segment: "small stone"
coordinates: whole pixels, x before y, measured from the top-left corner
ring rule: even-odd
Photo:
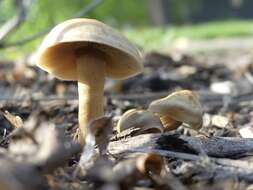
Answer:
[[[219,128],[224,128],[228,126],[229,124],[229,119],[223,116],[217,115],[215,115],[213,116],[211,121],[213,126],[215,126]]]
[[[211,84],[210,89],[212,92],[220,94],[229,95],[235,95],[237,90],[236,89],[235,84],[231,81],[225,81],[221,82],[216,82]]]
[[[246,126],[242,127],[239,131],[239,135],[240,133],[241,137],[246,138],[253,138],[253,128],[249,126]]]

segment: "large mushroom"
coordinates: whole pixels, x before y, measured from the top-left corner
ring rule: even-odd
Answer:
[[[78,81],[79,108],[79,112],[78,116],[79,120],[79,127],[80,131],[79,140],[81,144],[85,143],[86,130],[88,122],[104,114],[103,102],[104,86],[106,76],[115,79],[125,79],[135,75],[141,72],[143,67],[140,54],[137,48],[133,45],[124,37],[110,27],[96,20],[79,18],[66,21],[53,28],[43,41],[38,51],[37,58],[37,64],[39,67],[60,79]]]

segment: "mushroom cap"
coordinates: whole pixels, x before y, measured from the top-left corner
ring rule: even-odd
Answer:
[[[194,128],[198,128],[201,127],[202,123],[202,110],[201,105],[197,97],[192,91],[186,90],[181,90],[183,91],[178,91],[171,94],[164,98],[153,101],[149,106],[148,110],[149,110],[161,116],[165,116],[168,115],[175,120],[189,124]]]
[[[120,119],[117,124],[117,132],[119,133],[132,127],[139,128],[141,128],[140,129],[139,133],[137,131],[137,134],[142,133],[155,132],[163,132],[163,129],[162,124],[158,116],[154,115],[152,112],[145,110],[143,110],[131,109],[124,113]]]
[[[110,27],[96,20],[90,19],[79,18],[69,20],[62,23],[53,28],[45,38],[40,47],[37,53],[37,65],[44,70],[63,80],[77,80],[76,49],[95,49],[101,52],[103,52],[106,64],[106,76],[116,79],[124,79],[137,74],[141,72],[143,67],[139,50],[124,37],[116,31],[115,31]]]

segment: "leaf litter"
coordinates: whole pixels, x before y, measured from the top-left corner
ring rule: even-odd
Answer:
[[[249,53],[235,54],[243,57],[245,64],[231,69],[231,52],[222,52],[174,55],[151,52],[145,55],[145,68],[144,73],[125,81],[114,81],[108,80],[105,86],[105,106],[107,115],[90,122],[86,143],[83,148],[74,140],[77,128],[77,114],[78,108],[76,84],[72,82],[65,82],[52,78],[42,71],[30,64],[22,62],[22,67],[18,67],[21,63],[4,63],[0,65],[0,94],[1,123],[0,134],[1,139],[0,160],[1,164],[0,177],[0,189],[16,190],[31,189],[134,189],[250,189],[253,183],[252,161],[253,147],[252,133],[253,113],[253,88],[251,78],[253,74],[253,68]],[[180,121],[177,127],[170,130],[162,129],[159,122],[150,121],[140,113],[146,112],[151,102],[167,96],[173,93],[185,89],[192,90],[197,94],[204,113],[202,127],[198,130],[193,130]],[[131,109],[139,110],[138,114],[130,119],[126,126],[117,131],[123,115]],[[156,113],[153,117],[157,119]]]

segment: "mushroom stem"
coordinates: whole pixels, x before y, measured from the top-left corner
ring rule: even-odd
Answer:
[[[90,53],[82,54],[80,53],[77,59],[78,86],[79,106],[78,121],[79,119],[79,141],[83,146],[85,143],[85,139],[87,132],[87,128],[88,122],[94,119],[103,115],[104,113],[103,103],[104,92],[105,70],[105,63],[102,58],[100,59],[99,53],[93,52],[88,52]]]

